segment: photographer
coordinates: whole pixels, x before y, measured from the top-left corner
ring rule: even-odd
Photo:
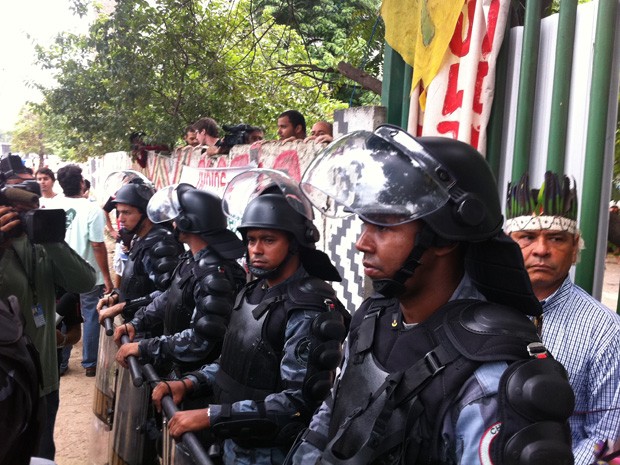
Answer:
[[[228,154],[233,146],[240,144],[253,144],[253,143],[264,139],[264,133],[261,128],[245,124],[239,124],[232,126],[228,125],[224,125],[223,128],[225,132],[225,136],[214,144],[219,148],[217,154]]]
[[[61,215],[59,224],[48,224],[49,217],[59,219],[56,210],[37,210],[40,193],[39,187],[32,175],[28,174],[19,157],[10,154],[0,159],[0,298],[7,299],[10,293],[16,296],[26,322],[24,331],[32,340],[41,357],[42,380],[40,394],[46,416],[40,441],[36,455],[53,461],[55,452],[53,437],[54,424],[59,402],[59,382],[56,347],[57,341],[55,322],[55,284],[73,292],[83,292],[93,288],[95,281],[95,271],[64,242],[64,222]],[[34,214],[44,212],[48,215],[43,218]],[[55,233],[53,238],[46,235],[50,231]],[[26,230],[33,237],[28,237]]]

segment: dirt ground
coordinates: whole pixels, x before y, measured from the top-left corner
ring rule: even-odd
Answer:
[[[55,437],[57,451],[56,456],[57,465],[83,465],[90,464],[89,457],[89,443],[91,438],[94,417],[92,407],[95,378],[86,377],[80,363],[82,346],[79,342],[74,348],[70,361],[69,370],[61,379],[60,390],[60,407],[57,419]],[[603,303],[615,311],[620,279],[620,259],[608,255],[606,262],[606,266],[602,299]]]

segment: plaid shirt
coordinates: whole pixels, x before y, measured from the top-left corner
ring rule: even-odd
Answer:
[[[542,339],[546,347],[553,355],[568,371],[570,383],[575,393],[575,411],[570,421],[575,459],[575,465],[588,464],[593,461],[594,444],[598,440],[615,440],[620,437],[620,317],[596,300],[575,284],[567,277],[558,290],[543,302]]]

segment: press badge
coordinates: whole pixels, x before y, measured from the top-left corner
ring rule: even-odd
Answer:
[[[40,328],[46,324],[44,312],[41,304],[37,304],[32,306],[32,310],[35,326],[36,328]]]

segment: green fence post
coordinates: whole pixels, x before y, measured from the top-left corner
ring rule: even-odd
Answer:
[[[406,64],[399,53],[394,50],[386,42],[384,56],[384,71],[382,85],[382,89],[381,104],[387,108],[387,122],[392,124],[399,125],[402,123],[403,106],[403,84],[406,74]]]
[[[593,274],[596,257],[596,249],[599,215],[602,199],[601,199],[603,167],[610,92],[616,17],[617,5],[617,0],[600,0],[598,6],[594,48],[592,79],[588,115],[588,123],[586,143],[585,171],[582,192],[582,202],[580,216],[581,234],[587,246],[582,252],[580,263],[576,270],[575,282],[585,290],[591,294],[594,280]]]
[[[573,56],[576,17],[578,0],[563,0],[560,5],[559,19],[556,48],[551,109],[551,117],[549,135],[547,159],[547,169],[560,174],[564,174],[570,90]]]
[[[534,112],[537,69],[539,50],[540,26],[542,4],[541,0],[531,0],[526,3],[526,7],[521,56],[521,65],[520,69],[516,121],[514,154],[511,180],[517,183],[523,173],[528,170],[531,145],[532,121]]]

